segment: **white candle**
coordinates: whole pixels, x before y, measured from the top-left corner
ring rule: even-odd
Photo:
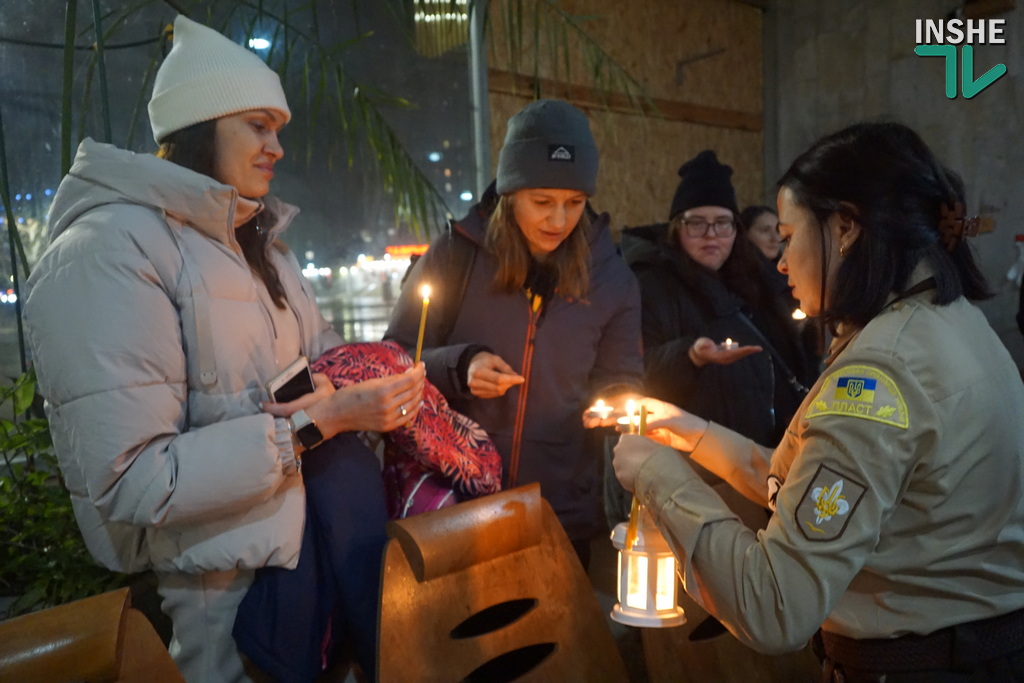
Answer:
[[[733,341],[731,338],[727,338],[722,345],[723,349],[730,350],[734,349],[738,346],[737,342]]]
[[[634,400],[630,399],[626,403],[626,415],[629,427],[628,433],[631,434],[637,433],[635,429],[636,425],[635,416],[636,404]]]
[[[589,408],[588,411],[599,416],[602,420],[607,418],[614,409],[610,406],[606,405],[602,399],[597,399],[594,405]]]

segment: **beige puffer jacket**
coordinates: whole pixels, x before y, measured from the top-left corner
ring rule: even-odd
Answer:
[[[74,165],[57,192],[50,214],[50,245],[30,276],[24,314],[41,393],[46,400],[55,449],[72,497],[78,523],[94,559],[113,570],[131,572],[146,569],[189,572],[296,565],[304,519],[304,494],[300,477],[286,475],[284,466],[293,456],[287,422],[259,411],[267,380],[279,372],[273,352],[273,325],[234,237],[235,189],[151,155],[136,154],[86,139],[80,146]],[[312,358],[342,341],[321,315],[293,256],[271,249],[271,256],[299,322],[303,353]],[[294,207],[267,200],[278,219],[270,234],[279,235],[298,211]]]

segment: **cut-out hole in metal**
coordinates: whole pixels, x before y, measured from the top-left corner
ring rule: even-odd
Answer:
[[[726,633],[727,629],[713,616],[708,616],[705,620],[698,625],[689,635],[688,640],[693,641],[698,641],[710,639]]]
[[[495,631],[505,627],[516,621],[537,606],[537,599],[527,598],[508,601],[491,606],[471,616],[452,629],[450,636],[454,639],[459,639],[475,637]]]
[[[556,643],[541,643],[520,648],[503,654],[487,662],[476,669],[463,679],[463,683],[505,683],[518,679],[536,668],[556,650]]]

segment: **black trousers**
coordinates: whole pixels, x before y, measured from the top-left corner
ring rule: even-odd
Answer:
[[[883,673],[866,671],[823,662],[822,683],[1019,683],[1024,682],[1024,652],[982,663],[969,671],[938,671]]]
[[[820,635],[814,637],[814,650],[822,664],[820,683],[1024,683],[1024,642],[1017,652],[978,663],[942,670],[886,672],[855,667],[832,660],[825,654]]]

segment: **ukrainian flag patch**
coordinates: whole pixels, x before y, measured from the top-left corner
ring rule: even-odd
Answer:
[[[896,383],[885,373],[874,367],[859,365],[842,367],[826,377],[817,395],[808,408],[805,419],[811,419],[825,415],[840,415],[871,420],[905,429],[909,428],[909,417],[906,404]]]
[[[848,400],[866,402],[873,402],[877,380],[871,378],[845,375],[838,378],[835,396],[836,400]]]

